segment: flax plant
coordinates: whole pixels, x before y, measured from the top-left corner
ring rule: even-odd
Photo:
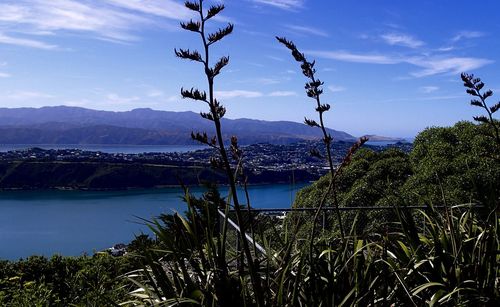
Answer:
[[[137,288],[130,293],[131,299],[120,304],[126,306],[167,306],[188,305],[219,306],[466,306],[474,304],[480,306],[498,306],[500,302],[500,285],[499,220],[496,210],[489,211],[485,220],[472,206],[453,206],[446,216],[432,205],[416,213],[398,204],[394,208],[400,222],[361,234],[357,233],[357,215],[347,231],[340,213],[336,181],[352,160],[354,154],[368,139],[362,138],[350,149],[338,168],[334,167],[331,149],[332,138],[324,124],[324,115],[331,107],[321,101],[323,83],[315,75],[315,62],[309,62],[293,43],[283,38],[277,39],[291,51],[295,60],[301,63],[302,72],[309,80],[306,84],[307,95],[315,101],[319,122],[306,118],[305,123],[322,131],[330,171],[327,191],[318,199],[319,209],[315,211],[310,234],[304,240],[297,235],[304,223],[298,223],[289,229],[270,223],[271,230],[260,235],[264,251],[259,253],[253,240],[253,251],[245,236],[247,225],[236,191],[236,180],[242,178],[245,186],[247,210],[250,206],[243,166],[244,156],[235,137],[231,138],[229,148],[224,142],[221,124],[225,109],[214,96],[214,79],[229,62],[229,57],[223,57],[210,66],[210,46],[232,33],[232,24],[212,34],[206,34],[205,23],[223,10],[224,6],[220,4],[203,10],[204,1],[187,1],[185,5],[199,16],[198,20],[181,23],[182,28],[200,35],[204,52],[180,49],[174,51],[178,57],[201,63],[207,80],[208,92],[196,89],[182,90],[182,96],[206,103],[210,111],[200,115],[214,123],[215,136],[211,137],[206,133],[192,132],[192,138],[209,146],[218,154],[210,161],[226,173],[238,223],[242,230],[238,234],[244,253],[230,244],[232,237],[228,230],[228,215],[231,201],[222,198],[213,185],[201,198],[194,197],[185,188],[185,201],[189,210],[184,216],[177,214],[149,223],[150,228],[157,238],[157,246],[140,252],[143,267],[126,275]],[[333,197],[341,237],[316,237],[317,216],[329,197]],[[492,116],[499,107],[487,107],[485,101],[491,94],[480,92],[484,85],[477,79],[464,74],[462,78],[469,93],[480,98],[472,104],[484,107],[488,112],[488,117],[477,117],[479,121],[491,125],[492,130],[498,137],[497,123]],[[247,211],[252,235],[255,241],[255,232],[252,213]],[[273,235],[285,240],[272,244]],[[219,219],[218,210],[224,210],[225,218]],[[422,227],[418,226],[417,216],[424,219]],[[255,217],[256,222],[262,221],[262,217]]]
[[[223,136],[221,121],[226,112],[225,107],[216,99],[214,88],[215,79],[229,62],[229,57],[225,56],[220,58],[212,67],[211,64],[210,50],[211,46],[220,41],[232,33],[234,26],[230,22],[226,27],[218,29],[215,33],[207,33],[206,28],[206,22],[218,15],[224,8],[223,4],[214,5],[209,7],[205,14],[204,7],[204,0],[197,1],[186,1],[185,6],[192,11],[199,15],[199,19],[195,21],[191,20],[185,23],[181,23],[181,27],[186,30],[199,34],[204,49],[201,53],[195,50],[183,49],[175,50],[175,54],[180,58],[198,62],[203,65],[208,87],[208,94],[204,91],[192,88],[189,90],[182,89],[181,94],[183,98],[187,98],[203,102],[207,104],[209,108],[209,112],[205,113],[200,113],[202,117],[213,122],[215,130],[215,136],[211,138],[205,133],[192,133],[192,138],[215,149],[220,156],[212,159],[213,165],[221,167],[225,172],[227,177],[238,223],[241,231],[239,233],[242,246],[257,301],[261,306],[263,302],[261,295],[261,286],[259,277],[257,273],[249,245],[246,238],[246,229],[241,210],[237,192],[235,174],[230,162]]]
[[[305,118],[305,122],[308,126],[320,128],[323,136],[322,140],[326,148],[326,159],[329,166],[330,176],[330,182],[326,192],[318,207],[318,210],[315,215],[314,224],[315,226],[320,211],[326,200],[326,198],[331,191],[333,192],[333,198],[337,216],[341,237],[343,240],[345,237],[344,228],[340,211],[338,208],[338,199],[336,191],[336,172],[334,167],[333,158],[331,150],[331,144],[333,140],[332,136],[328,132],[324,123],[324,113],[330,110],[331,106],[326,103],[322,103],[321,96],[323,93],[322,85],[324,84],[321,80],[316,77],[315,61],[309,62],[304,54],[300,52],[292,41],[290,41],[283,37],[275,37],[278,41],[291,51],[292,55],[297,62],[301,63],[301,67],[303,75],[310,80],[305,85],[306,92],[308,97],[313,99],[316,103],[316,112],[318,113],[319,123],[316,121],[311,119]],[[320,157],[318,150],[313,150],[311,153],[316,156]],[[313,225],[313,234],[314,236],[314,227]]]
[[[498,146],[500,146],[500,129],[498,121],[493,118],[493,114],[497,112],[500,108],[500,101],[491,106],[487,105],[486,101],[489,97],[493,96],[493,91],[491,90],[482,91],[485,84],[478,78],[471,74],[462,73],[461,78],[466,88],[466,92],[470,95],[474,97],[471,101],[471,105],[479,107],[486,111],[486,116],[482,115],[473,117],[475,121],[489,125],[494,131],[493,137]]]

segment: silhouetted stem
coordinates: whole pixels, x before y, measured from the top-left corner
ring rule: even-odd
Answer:
[[[257,274],[249,246],[245,234],[246,234],[246,230],[240,208],[234,174],[233,173],[229,161],[223,138],[220,119],[214,101],[214,77],[209,73],[210,69],[209,64],[209,45],[207,42],[205,35],[205,19],[203,15],[203,1],[200,0],[200,7],[201,29],[200,34],[203,42],[205,54],[205,59],[204,63],[209,89],[209,105],[215,126],[217,140],[222,161],[229,183],[237,219],[240,229],[239,234],[244,253],[247,259],[249,270],[256,299],[259,306],[263,306],[264,302],[259,278]]]
[[[342,240],[346,239],[345,238],[341,214],[338,206],[338,202],[335,183],[336,177],[335,168],[334,170],[333,160],[331,152],[331,144],[330,137],[325,127],[323,117],[323,112],[319,111],[320,126],[323,134],[327,155],[331,177],[330,179],[331,183],[331,190],[333,190],[334,202],[334,206],[335,208],[341,236]],[[314,218],[313,231],[313,237],[315,231],[317,219],[324,203],[323,200],[318,207]],[[318,108],[321,106],[320,95],[316,95],[316,100]],[[311,78],[312,82],[316,82],[314,75]],[[331,193],[329,189],[326,193],[327,194]]]
[[[482,96],[480,92],[476,87],[476,91],[479,96],[480,99],[484,109],[485,109],[489,117],[489,121],[492,127],[494,128],[497,145],[500,146],[500,132],[498,127],[495,123],[492,113],[488,107],[484,98],[483,95]]]

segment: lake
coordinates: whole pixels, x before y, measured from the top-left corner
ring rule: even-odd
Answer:
[[[91,191],[0,191],[0,259],[13,260],[35,254],[49,256],[56,254],[74,256],[105,249],[117,243],[126,243],[133,239],[134,235],[148,230],[139,218],[150,219],[162,213],[183,212],[187,206],[181,201],[182,191],[178,188],[165,189],[97,192]],[[293,189],[290,185],[275,184],[269,185],[250,186],[249,190],[252,206],[259,208],[286,208],[290,206],[297,190],[306,184],[296,184]],[[191,191],[199,196],[205,189],[196,187]],[[223,196],[228,189],[222,188]]]

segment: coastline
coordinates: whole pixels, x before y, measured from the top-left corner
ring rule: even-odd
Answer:
[[[38,188],[32,188],[18,187],[6,188],[0,187],[0,191],[10,192],[21,191],[71,191],[94,192],[106,192],[131,191],[148,190],[153,191],[157,190],[166,189],[182,188],[183,185],[159,185],[151,187],[135,187],[113,188],[93,188],[71,187],[60,187]],[[274,182],[268,182],[248,183],[247,186],[251,187],[266,186],[292,184],[292,183],[284,181],[276,181]],[[315,181],[302,180],[300,181],[295,181],[292,185],[300,185],[314,182]],[[206,186],[206,184],[190,184],[184,186],[202,188]],[[218,187],[223,187],[225,188],[229,186],[228,184],[217,184]],[[237,186],[242,187],[241,184]]]

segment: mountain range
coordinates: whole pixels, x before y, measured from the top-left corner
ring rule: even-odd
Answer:
[[[56,107],[28,108],[0,108],[0,143],[5,144],[117,144],[140,145],[185,145],[194,144],[190,137],[191,132],[205,132],[209,135],[213,135],[213,126],[211,122],[202,118],[195,112],[182,112],[160,111],[145,108],[122,112],[102,111],[87,109],[78,107],[58,106]],[[265,142],[275,144],[287,144],[299,141],[319,139],[322,131],[307,126],[303,124],[289,121],[268,121],[249,119],[223,119],[222,124],[226,139],[233,135],[237,135],[241,144],[248,144]],[[335,141],[354,141],[355,137],[343,131],[328,129]]]

